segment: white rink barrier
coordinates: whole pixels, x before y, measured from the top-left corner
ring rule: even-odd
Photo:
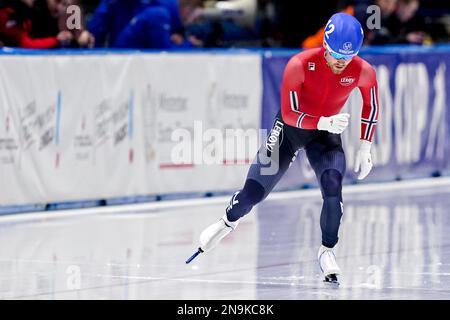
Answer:
[[[245,178],[250,158],[256,151],[257,144],[253,143],[245,154],[213,153],[214,163],[196,155],[207,149],[220,138],[229,143],[229,137],[218,137],[227,130],[242,129],[256,132],[260,127],[262,96],[261,56],[257,53],[229,54],[208,53],[193,54],[140,54],[38,55],[0,55],[0,206],[54,203],[159,194],[232,190],[241,185]],[[175,149],[189,134],[196,142],[189,146]],[[204,135],[210,128],[219,129],[210,136]],[[179,134],[174,141],[174,128]],[[235,139],[246,139],[244,134]],[[173,159],[181,153],[181,159]]]

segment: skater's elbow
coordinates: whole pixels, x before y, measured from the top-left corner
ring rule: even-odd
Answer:
[[[291,126],[296,127],[296,120],[294,119],[295,115],[293,112],[284,108],[282,108],[281,111],[281,116],[284,123]]]

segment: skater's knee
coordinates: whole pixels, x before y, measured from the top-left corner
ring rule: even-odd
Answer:
[[[252,206],[260,202],[264,199],[265,195],[265,190],[263,186],[258,182],[254,180],[250,179],[248,179],[245,184],[243,190],[239,193],[239,198],[244,199],[245,199],[245,202]]]
[[[320,179],[321,187],[323,194],[324,197],[331,197],[340,196],[342,188],[342,179],[343,179],[342,175],[338,170],[332,169],[326,169],[322,174]]]

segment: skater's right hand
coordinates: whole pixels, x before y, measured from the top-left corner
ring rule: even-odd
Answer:
[[[349,120],[350,114],[346,113],[341,113],[343,114],[339,114],[328,117],[320,117],[320,118],[317,125],[317,129],[327,131],[331,133],[338,134],[342,133],[347,127],[349,123]]]

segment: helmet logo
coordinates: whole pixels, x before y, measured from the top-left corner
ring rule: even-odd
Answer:
[[[352,43],[350,42],[345,42],[343,46],[343,49],[346,51],[348,51],[352,49]]]
[[[352,54],[355,52],[352,49],[352,43],[350,42],[346,42],[342,45],[342,49],[339,49],[338,51],[339,53],[349,55],[347,54]]]

